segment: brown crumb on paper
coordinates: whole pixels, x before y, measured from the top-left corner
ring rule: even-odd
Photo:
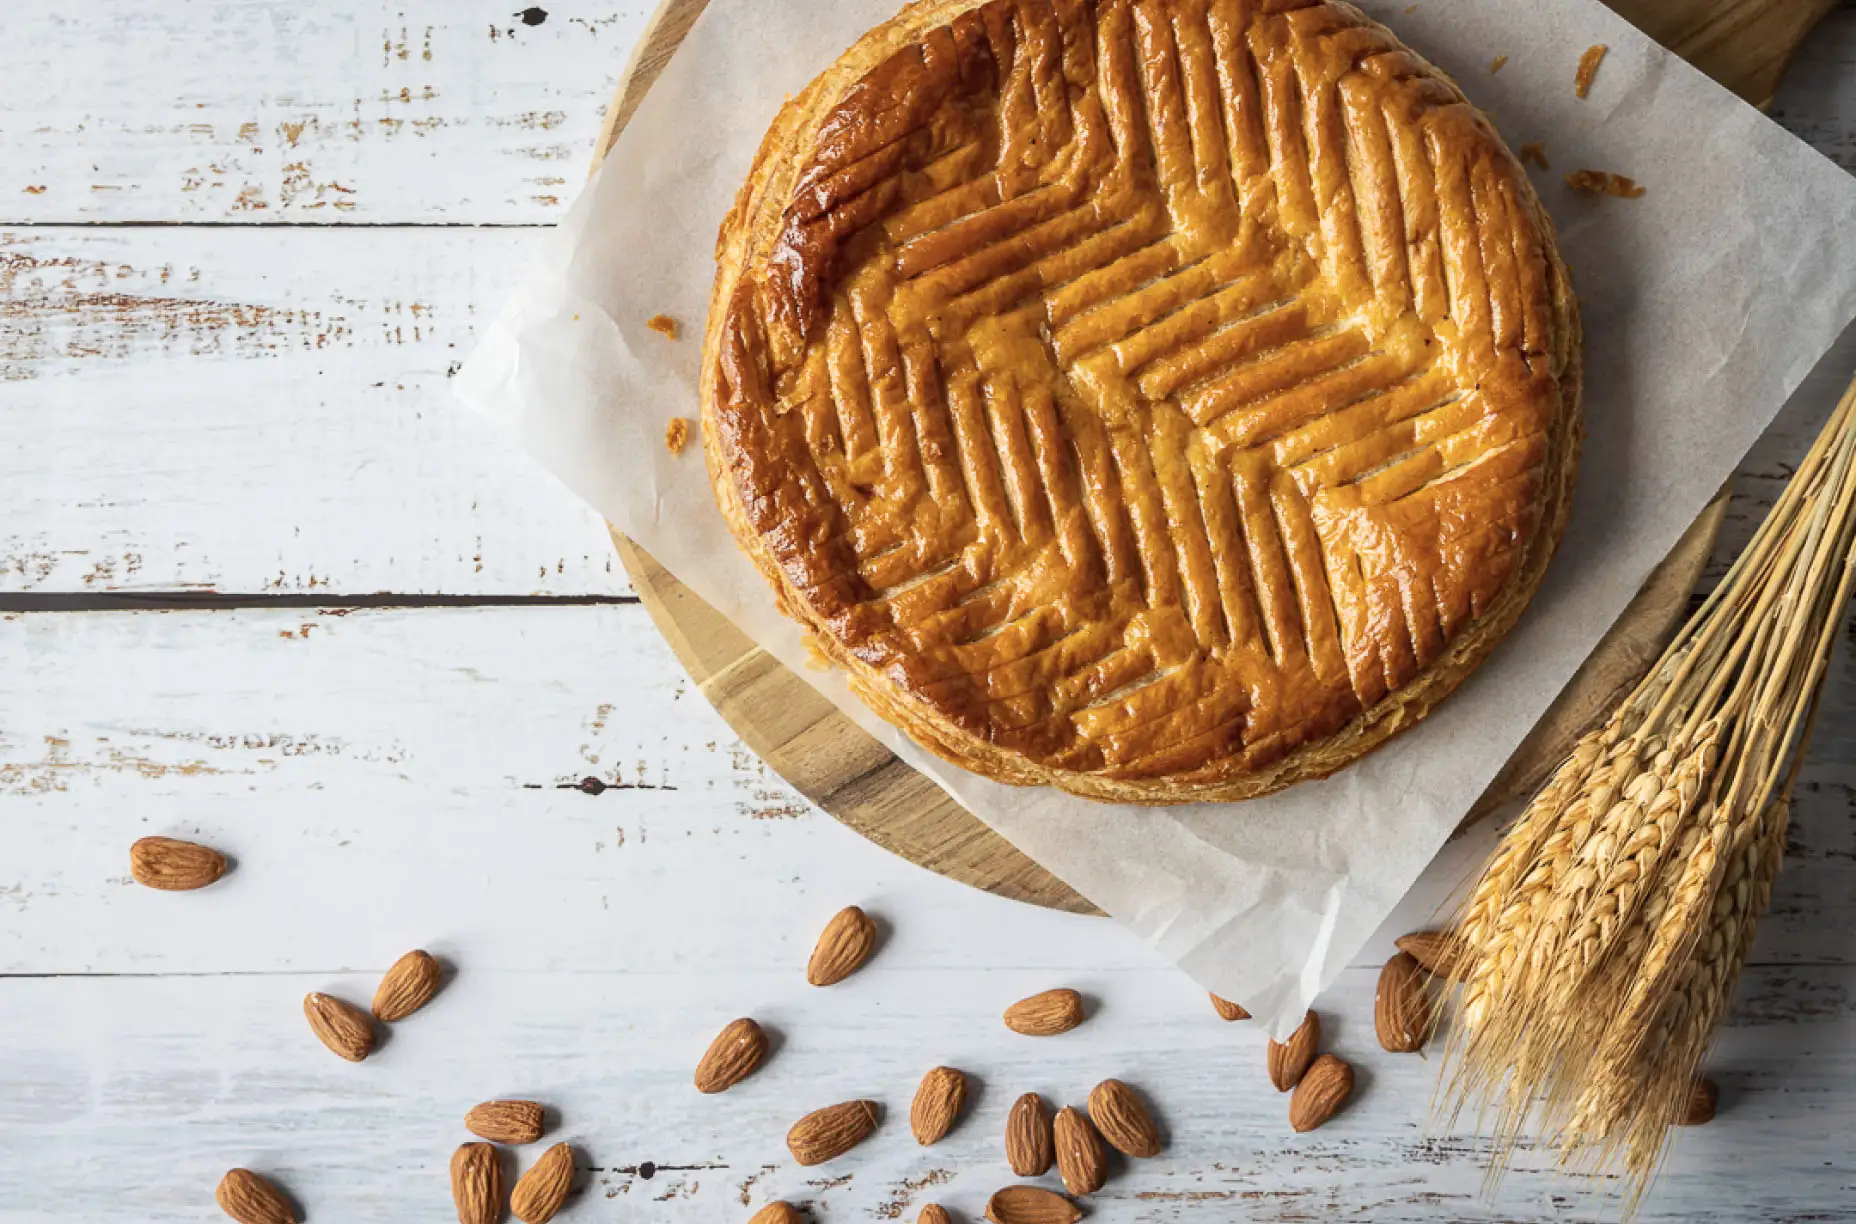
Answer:
[[[1417,9],[1418,5],[1414,3],[1404,8],[1404,13],[1408,15],[1415,13]]]
[[[1609,49],[1605,44],[1595,44],[1587,49],[1580,58],[1575,79],[1575,96],[1580,99],[1587,98],[1600,64]]]
[[[1524,164],[1533,164],[1544,170],[1551,169],[1544,147],[1543,142],[1529,142],[1521,145],[1518,156],[1520,161]]]
[[[690,422],[681,416],[670,419],[665,431],[665,444],[671,455],[680,455],[690,441]]]
[[[676,320],[667,315],[658,314],[651,317],[647,322],[647,327],[673,341],[679,339],[679,326]]]
[[[1509,57],[1505,55],[1498,55],[1492,61],[1489,70],[1491,75],[1499,73],[1508,61]]]
[[[1567,174],[1565,181],[1568,187],[1575,191],[1587,194],[1599,194],[1634,199],[1645,194],[1646,189],[1628,177],[1610,172],[1587,169]]]

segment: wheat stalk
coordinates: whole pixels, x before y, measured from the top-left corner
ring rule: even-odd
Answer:
[[[1556,1139],[1564,1166],[1596,1172],[1622,1164],[1628,1213],[1660,1166],[1669,1126],[1684,1112],[1697,1071],[1731,998],[1783,854],[1791,791],[1815,714],[1829,652],[1856,581],[1856,386],[1854,381],[1751,543],[1643,680],[1600,728],[1584,737],[1502,840],[1472,888],[1454,927],[1457,988],[1441,1005],[1457,1011],[1440,1092],[1452,1116],[1466,1106],[1493,1118],[1493,1180],[1530,1124]]]

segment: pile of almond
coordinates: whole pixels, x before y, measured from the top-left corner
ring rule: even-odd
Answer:
[[[503,1218],[503,1155],[498,1145],[525,1145],[537,1142],[545,1131],[545,1111],[539,1103],[523,1100],[494,1100],[481,1103],[466,1113],[465,1128],[485,1141],[461,1144],[450,1161],[451,1189],[460,1224],[495,1224]],[[548,1148],[517,1180],[507,1199],[509,1210],[525,1224],[544,1224],[559,1212],[571,1190],[575,1166],[571,1145],[561,1141]]]

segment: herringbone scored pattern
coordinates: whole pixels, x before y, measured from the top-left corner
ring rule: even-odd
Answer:
[[[1558,406],[1541,226],[1511,157],[1455,88],[1346,5],[1193,0],[998,0],[930,33],[865,77],[826,121],[769,252],[743,278],[722,360],[721,432],[747,523],[814,624],[942,718],[1041,765],[1138,778],[1257,767],[1340,726],[1413,678],[1505,588],[1540,520],[1549,436]]]

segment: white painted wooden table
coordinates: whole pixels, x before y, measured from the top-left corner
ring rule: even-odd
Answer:
[[[209,1220],[218,1174],[241,1163],[275,1174],[319,1221],[448,1221],[445,1169],[466,1106],[495,1094],[532,1095],[558,1108],[583,1170],[574,1220],[731,1221],[772,1195],[811,1201],[820,1220],[909,1218],[932,1195],[970,1219],[1006,1175],[998,1139],[1010,1099],[1026,1089],[1069,1103],[1110,1073],[1146,1086],[1173,1136],[1166,1155],[1113,1178],[1094,1216],[1139,1221],[1570,1219],[1604,1214],[1529,1152],[1494,1210],[1481,1205],[1476,1145],[1424,1127],[1435,1062],[1377,1051],[1368,1017],[1382,937],[1323,1003],[1334,1048],[1360,1066],[1362,1090],[1340,1121],[1298,1138],[1262,1073],[1262,1034],[1215,1020],[1200,992],[1108,922],[1045,913],[968,891],[890,858],[810,809],[740,747],[682,675],[629,593],[597,519],[454,407],[446,381],[536,240],[567,204],[648,0],[564,0],[514,14],[515,0],[73,1],[6,7],[0,54],[0,1017],[0,1222]],[[1844,651],[1801,791],[1787,868],[1713,1071],[1724,1087],[1721,1119],[1682,1138],[1646,1220],[1856,1220],[1856,672]],[[456,983],[361,1067],[337,1062],[307,1034],[298,1001],[315,988],[363,1000],[390,959],[420,944],[456,962]],[[1843,10],[1810,45],[1775,110],[1783,123],[1856,170],[1856,10]],[[125,846],[152,832],[200,836],[237,856],[238,871],[209,892],[178,898],[128,884]],[[780,1140],[801,1110],[855,1095],[883,1100],[890,1116],[875,1141],[825,1170],[796,1169]],[[851,900],[882,916],[893,933],[869,970],[830,992],[805,987],[800,968],[821,920]],[[690,1067],[717,1026],[748,1012],[780,1033],[764,1072],[720,1099],[691,1091]],[[917,1149],[904,1118],[919,1073],[938,1061],[966,1067],[984,1084],[965,1124],[938,1148]],[[1093,1022],[1057,1043],[1013,1038],[995,1018],[1011,998],[1064,982],[1100,1000]],[[1788,417],[1745,464],[1726,551],[1743,541],[1814,424]],[[1390,927],[1412,928],[1487,847],[1487,832],[1452,847]]]

